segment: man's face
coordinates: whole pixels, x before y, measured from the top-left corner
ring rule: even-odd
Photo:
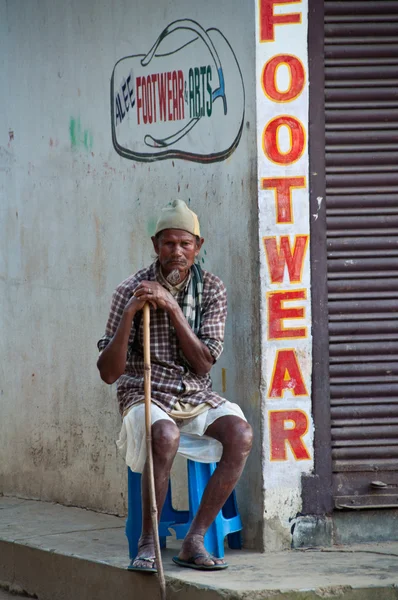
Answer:
[[[185,231],[176,229],[166,229],[161,232],[158,237],[152,237],[154,248],[159,260],[164,275],[166,276],[175,270],[179,271],[181,280],[184,278],[199,252],[204,240],[201,237],[198,242],[195,236]]]

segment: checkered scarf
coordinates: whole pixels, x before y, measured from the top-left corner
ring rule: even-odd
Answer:
[[[201,324],[202,304],[203,286],[203,275],[202,270],[199,264],[193,264],[191,268],[191,277],[182,304],[182,311],[187,320],[189,325],[195,334],[197,335],[199,332]]]

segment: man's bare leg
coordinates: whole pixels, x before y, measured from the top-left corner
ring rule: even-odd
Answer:
[[[252,445],[252,430],[249,424],[241,418],[234,416],[225,416],[219,418],[207,428],[206,435],[215,438],[223,444],[223,455],[204,492],[200,506],[183,543],[179,556],[181,560],[191,559],[199,554],[205,555],[194,560],[196,564],[210,566],[225,563],[222,559],[213,558],[209,556],[204,546],[204,535],[233,490],[241,475]]]
[[[179,445],[179,431],[177,427],[173,422],[164,419],[156,422],[152,427],[152,442],[155,486],[158,514],[159,520],[167,493],[171,467]],[[138,543],[138,557],[153,558],[155,554],[150,506],[149,490],[148,485],[148,469],[146,463],[142,477],[142,512],[143,516],[141,537]],[[147,568],[152,565],[146,561],[140,560],[136,558],[132,564],[136,567],[140,567]]]

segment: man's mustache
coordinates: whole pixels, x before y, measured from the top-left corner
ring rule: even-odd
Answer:
[[[170,258],[165,261],[166,264],[173,263],[178,263],[182,265],[187,265],[188,263],[186,259],[185,259]]]

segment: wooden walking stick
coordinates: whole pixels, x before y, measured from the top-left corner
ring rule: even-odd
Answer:
[[[150,506],[157,567],[160,589],[161,600],[166,600],[166,586],[163,568],[160,546],[158,528],[158,514],[155,489],[153,459],[151,429],[151,374],[150,351],[150,308],[147,302],[143,308],[144,357],[144,384],[145,406],[146,447],[147,453],[148,479]]]

